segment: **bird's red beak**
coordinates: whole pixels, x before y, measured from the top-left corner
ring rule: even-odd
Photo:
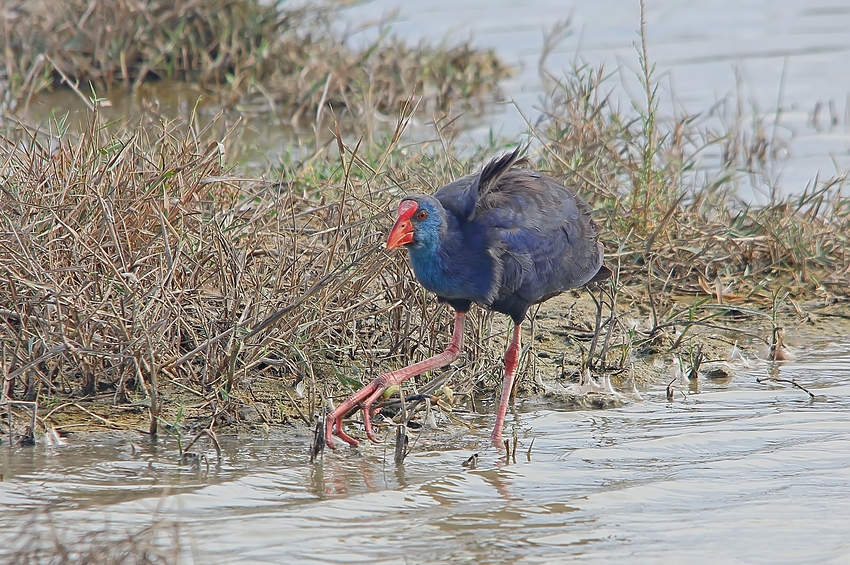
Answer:
[[[413,215],[418,209],[418,204],[411,200],[403,200],[398,206],[397,220],[388,235],[386,244],[386,248],[389,250],[397,248],[403,245],[409,244],[414,241],[414,231],[413,226],[410,220]]]

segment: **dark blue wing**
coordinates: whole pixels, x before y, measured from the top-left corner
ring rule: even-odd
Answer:
[[[534,171],[515,170],[504,173],[498,184],[479,199],[474,222],[489,233],[491,253],[501,258],[501,286],[497,300],[524,301],[530,305],[571,288],[582,286],[591,280],[602,266],[602,252],[597,240],[597,227],[591,216],[591,209],[586,203],[557,181]]]
[[[480,173],[461,178],[439,189],[434,195],[446,212],[446,230],[443,235],[440,262],[443,269],[439,285],[431,281],[432,290],[448,299],[462,299],[484,304],[512,316],[520,324],[529,306],[571,288],[579,287],[593,280],[602,267],[602,247],[597,241],[597,225],[593,222],[589,205],[562,184],[538,172],[511,168],[518,160],[519,150],[490,162]]]

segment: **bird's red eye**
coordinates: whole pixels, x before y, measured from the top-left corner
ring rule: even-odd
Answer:
[[[424,220],[428,217],[428,213],[424,210],[420,210],[417,214],[416,216],[418,220]]]

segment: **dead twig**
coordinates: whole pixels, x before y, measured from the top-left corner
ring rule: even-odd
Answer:
[[[801,385],[793,379],[786,379],[778,377],[768,376],[770,377],[760,377],[755,380],[759,383],[770,382],[775,382],[789,384],[807,393],[812,401],[826,401],[828,398],[824,395],[816,395],[806,388]]]

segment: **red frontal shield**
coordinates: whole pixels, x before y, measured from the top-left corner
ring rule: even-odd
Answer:
[[[386,249],[394,249],[404,245],[414,242],[414,230],[410,219],[416,212],[418,208],[418,204],[414,201],[410,200],[402,200],[398,207],[397,218],[395,223],[388,235],[386,245]]]

